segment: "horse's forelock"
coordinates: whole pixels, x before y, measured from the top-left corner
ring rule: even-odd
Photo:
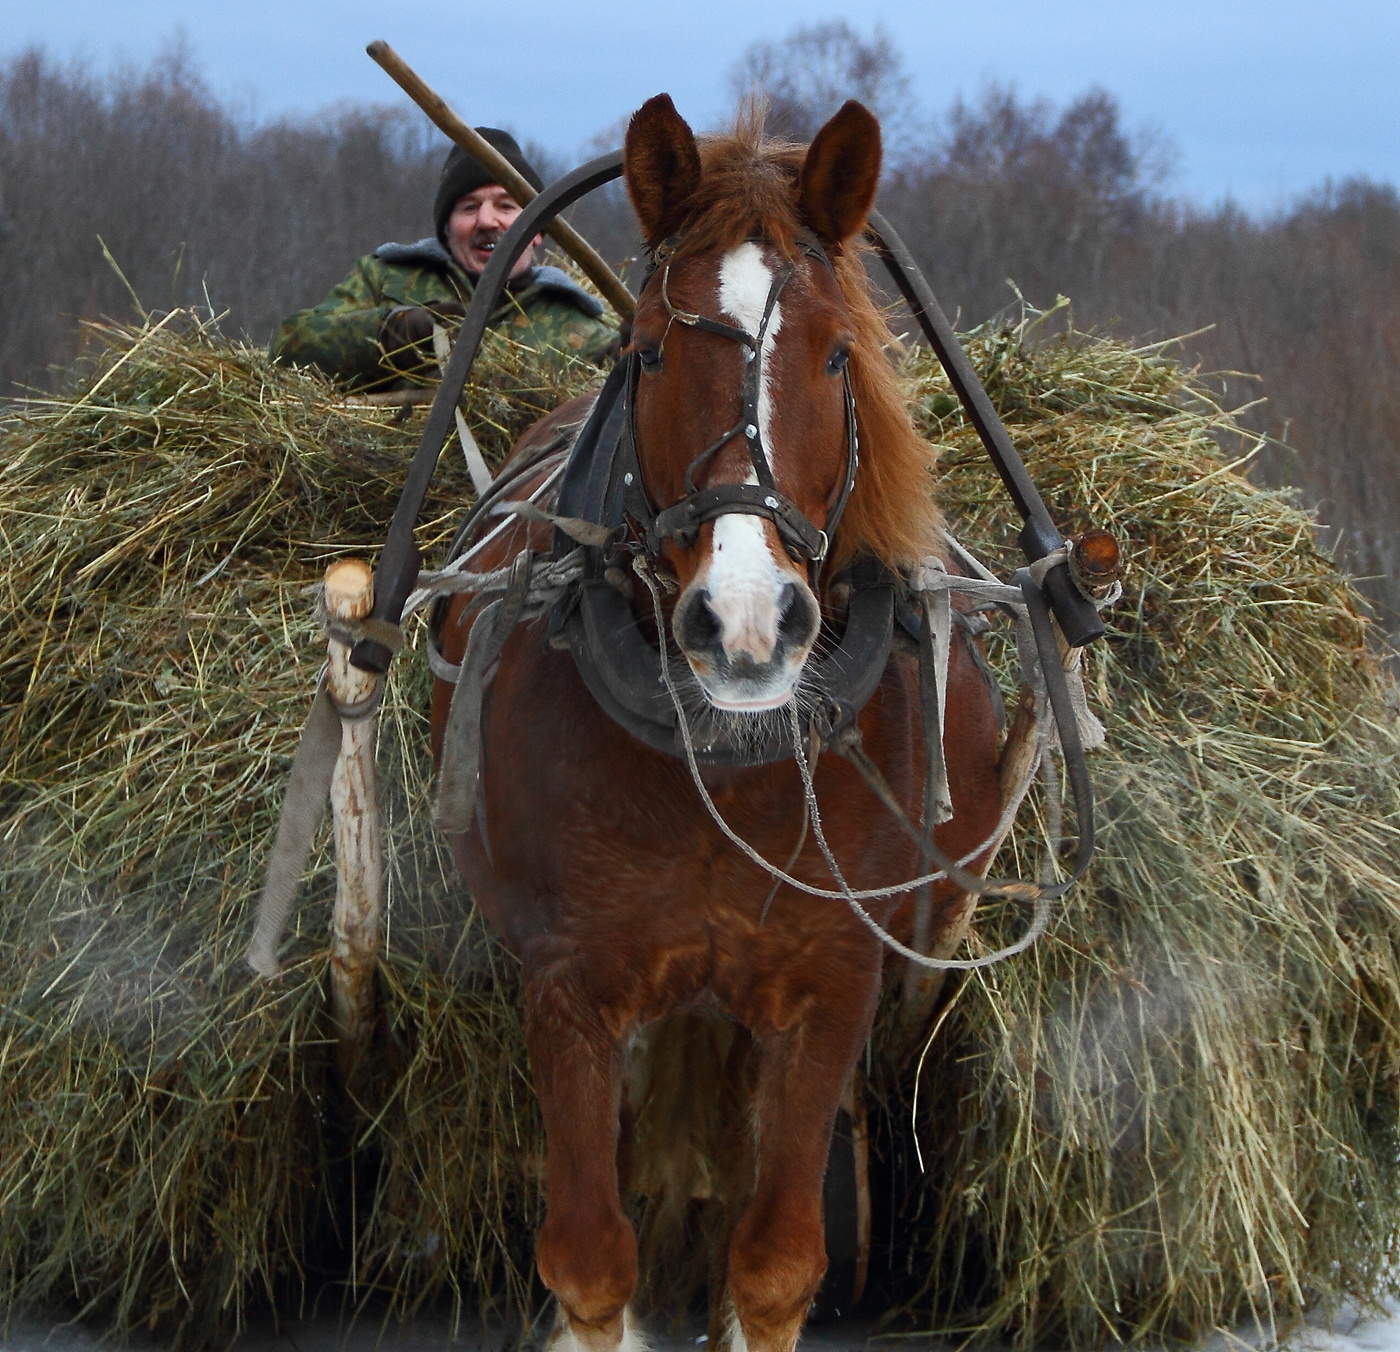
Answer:
[[[764,239],[790,258],[797,253],[796,239],[801,225],[796,208],[795,189],[805,147],[764,137],[761,105],[756,103],[742,109],[732,133],[700,140],[701,176],[690,197],[689,216],[679,251],[687,254],[732,249],[748,239]]]

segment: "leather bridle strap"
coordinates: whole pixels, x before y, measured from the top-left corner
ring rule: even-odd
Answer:
[[[826,532],[814,526],[792,502],[774,488],[755,484],[722,484],[695,492],[655,516],[652,527],[657,541],[668,538],[675,539],[683,548],[692,545],[701,526],[723,515],[741,513],[763,517],[775,524],[787,547],[813,563],[820,563],[827,553],[829,538]]]
[[[739,343],[744,350],[745,372],[742,387],[742,405],[740,420],[687,466],[685,484],[688,494],[698,492],[694,479],[696,470],[736,437],[743,435],[758,484],[770,490],[773,486],[771,466],[763,442],[758,406],[761,383],[761,357],[764,340],[782,292],[795,273],[794,264],[788,263],[774,275],[766,298],[757,333],[751,336],[744,329],[704,316],[679,310],[670,301],[668,286],[670,259],[661,266],[661,296],[671,320]]]
[[[826,558],[830,536],[852,491],[859,460],[854,398],[848,372],[842,371],[846,422],[846,472],[829,511],[825,530],[817,527],[775,486],[758,410],[763,344],[783,290],[795,275],[796,265],[790,261],[774,274],[756,333],[676,306],[669,295],[669,272],[677,241],[672,239],[657,246],[652,275],[659,275],[660,295],[668,315],[667,334],[673,321],[741,344],[745,362],[740,419],[689,463],[685,477],[686,496],[666,509],[657,511],[641,479],[635,434],[635,399],[629,400],[628,426],[630,471],[627,481],[629,506],[645,533],[649,550],[655,554],[664,540],[673,539],[684,547],[692,545],[701,526],[726,514],[756,515],[773,522],[790,553],[817,566]],[[723,483],[700,489],[695,481],[698,470],[734,439],[743,436],[756,483]],[[798,242],[802,252],[830,267],[830,261],[815,239],[804,235]]]

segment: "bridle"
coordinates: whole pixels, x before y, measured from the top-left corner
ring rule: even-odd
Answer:
[[[674,238],[657,245],[643,288],[656,287],[668,319],[661,343],[676,323],[737,343],[747,355],[740,387],[738,417],[719,437],[690,457],[680,500],[659,508],[647,485],[639,457],[635,407],[642,355],[634,348],[626,352],[607,379],[574,443],[556,498],[557,520],[589,523],[607,532],[606,544],[587,546],[585,574],[550,614],[550,641],[570,650],[582,679],[602,709],[640,740],[675,757],[685,754],[676,714],[662,681],[655,636],[640,629],[627,577],[647,571],[670,573],[662,548],[668,542],[690,547],[704,524],[733,513],[770,520],[794,560],[806,562],[814,589],[832,536],[850,498],[859,463],[855,400],[848,371],[842,370],[846,461],[822,526],[815,525],[775,484],[758,414],[762,346],[781,298],[804,257],[832,266],[816,238],[803,232],[796,240],[799,257],[784,264],[773,278],[755,331],[678,307],[670,296],[670,265],[678,253]],[[804,718],[826,738],[853,724],[887,667],[896,617],[901,611],[899,579],[872,558],[860,559],[844,572],[846,600],[836,628],[805,666]],[[731,720],[704,712],[696,728],[698,757],[709,765],[758,765],[792,756],[791,736],[778,720],[738,736]],[[699,486],[702,470],[723,448],[742,437],[754,482]],[[579,548],[578,536],[557,528],[553,556],[557,562]]]
[[[621,150],[602,155],[557,180],[525,207],[500,242],[478,284],[424,426],[390,523],[375,578],[374,633],[358,639],[350,659],[359,669],[381,673],[387,670],[396,645],[378,634],[378,628],[395,631],[423,560],[413,534],[440,454],[450,435],[458,402],[511,269],[535,234],[578,199],[618,178],[624,170]],[[905,245],[879,212],[870,213],[870,230],[879,254],[946,372],[1026,525],[1019,537],[1029,561],[1051,557],[1066,545],[942,310]],[[560,490],[579,506],[601,514],[612,505],[606,473],[608,457],[625,420],[631,357],[620,360],[601,390],[590,423],[579,436],[573,474],[566,472]],[[1044,591],[1070,645],[1079,647],[1103,635],[1104,628],[1092,600],[1078,589],[1069,564],[1057,564],[1044,577]],[[604,521],[603,515],[587,515],[589,521]]]
[[[624,506],[649,554],[657,556],[666,540],[690,548],[703,525],[727,514],[754,515],[772,521],[792,559],[807,562],[814,575],[828,554],[830,538],[850,498],[860,460],[855,405],[848,366],[841,369],[846,430],[845,473],[827,512],[824,527],[818,527],[776,486],[758,412],[763,344],[782,293],[797,273],[797,261],[789,260],[774,274],[756,333],[717,319],[678,308],[669,295],[669,275],[680,241],[674,237],[657,245],[643,288],[656,283],[668,317],[658,353],[675,322],[738,343],[745,354],[738,420],[689,461],[684,475],[685,497],[660,510],[646,485],[638,455],[635,416],[641,354],[630,353],[626,423],[618,450]],[[726,483],[699,489],[696,476],[721,450],[742,437],[755,482]],[[795,239],[800,255],[816,260],[832,272],[831,261],[813,234],[803,231]]]

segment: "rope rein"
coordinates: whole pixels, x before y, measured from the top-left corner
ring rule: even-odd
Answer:
[[[1050,921],[1055,856],[1059,846],[1061,809],[1048,753],[1057,740],[1020,588],[999,582],[954,541],[955,554],[974,563],[976,576],[951,575],[938,559],[928,559],[913,580],[912,590],[924,598],[958,592],[972,599],[974,610],[998,609],[1013,615],[1022,674],[1032,693],[1034,750],[989,835],[955,861],[910,879],[874,888],[851,888],[825,835],[809,756],[804,749],[796,701],[788,702],[795,760],[804,790],[804,835],[810,831],[837,886],[831,889],[808,883],[789,872],[800,852],[801,839],[784,868],[769,861],[726,821],[703,782],[689,719],[672,673],[661,594],[665,584],[640,553],[631,564],[651,597],[662,679],[675,712],[690,776],[705,809],[727,841],[773,879],[773,890],[784,884],[814,898],[844,901],[859,921],[893,952],[929,970],[971,970],[993,965],[1026,950],[1044,934]],[[987,882],[977,877],[958,876],[952,880],[983,896],[1032,901],[1035,909],[1024,935],[993,953],[970,959],[937,958],[906,945],[886,930],[862,902],[881,901],[948,879],[1006,837],[1038,772],[1043,775],[1047,792],[1047,844],[1039,883],[1020,880]],[[405,611],[410,614],[440,596],[469,592],[516,596],[512,608],[519,620],[536,616],[555,603],[582,574],[594,526],[554,515],[531,502],[503,502],[494,509],[499,515],[545,522],[580,540],[580,547],[557,560],[536,559],[532,568],[523,570],[517,564],[483,573],[464,571],[464,557],[435,573],[423,573]],[[853,762],[872,790],[928,855],[933,849],[927,833],[911,823],[857,739],[832,747]],[[1087,746],[1101,745],[1104,730],[1088,709],[1078,672],[1071,672],[1069,686],[1080,732]],[[474,779],[479,759],[479,708],[458,724],[469,745],[464,759]],[[507,635],[494,613],[496,602],[474,627],[494,656]],[[457,682],[465,670],[483,665],[469,650],[460,667],[447,662],[429,645],[432,669],[445,680]],[[1053,555],[1039,562],[1039,577],[1063,559]],[[459,799],[457,826],[461,827],[461,787],[459,775],[453,787]],[[938,672],[939,701],[942,705],[944,672]],[[1116,592],[1096,604],[1111,605]],[[940,610],[946,625],[949,607]]]
[[[841,901],[882,944],[919,967],[937,971],[978,969],[1004,960],[1030,947],[1048,928],[1052,903],[1064,886],[1053,882],[1062,811],[1049,754],[1058,740],[1021,589],[998,581],[954,540],[952,550],[976,576],[950,575],[938,559],[928,559],[910,583],[924,607],[936,669],[933,676],[940,711],[944,702],[951,592],[970,597],[974,610],[998,609],[1013,616],[1022,675],[1032,695],[1034,749],[989,835],[957,860],[944,859],[931,840],[933,827],[950,814],[941,746],[931,746],[931,803],[939,809],[920,826],[910,821],[852,727],[829,744],[849,761],[931,863],[942,859],[943,866],[899,882],[867,889],[851,888],[825,833],[812,770],[821,742],[814,732],[810,755],[805,747],[796,698],[787,703],[794,757],[803,791],[803,831],[784,868],[770,862],[726,821],[704,784],[689,718],[672,673],[661,594],[668,579],[658,577],[643,554],[633,555],[632,569],[648,590],[657,631],[660,669],[697,795],[724,838],[774,881],[762,908],[765,915],[780,885],[816,898]],[[547,612],[586,574],[600,528],[589,522],[558,516],[529,501],[503,501],[490,510],[506,520],[440,571],[422,573],[404,608],[405,617],[450,594],[474,593],[486,603],[474,624],[461,665],[448,662],[430,641],[427,652],[434,675],[456,686],[447,719],[455,760],[445,763],[439,781],[437,821],[445,830],[465,830],[473,809],[480,765],[482,697],[494,662],[516,625]],[[277,971],[275,952],[320,814],[342,720],[367,717],[377,710],[384,683],[356,707],[333,706],[323,680],[292,774],[308,783],[290,791],[258,910],[257,930],[248,960],[265,975]],[[969,959],[935,958],[898,940],[862,903],[881,901],[947,880],[976,895],[1034,902],[1032,920],[1021,938],[992,953]],[[1046,778],[1046,848],[1039,883],[1017,880],[988,881],[964,869],[1007,835],[1038,772]],[[525,549],[506,567],[475,573],[466,566],[473,555],[511,520],[548,523],[579,544],[557,560]],[[1101,745],[1104,731],[1087,707],[1079,672],[1066,672],[1073,718],[1085,746]],[[790,873],[810,832],[837,887],[820,887]],[[347,644],[368,635],[397,647],[403,641],[399,628],[369,620],[337,623],[334,635]],[[1061,560],[1052,555],[1038,565],[1041,575]],[[540,497],[555,476],[551,475],[530,498]],[[1117,589],[1097,605],[1112,604]]]
[[[633,567],[651,594],[654,618],[661,636],[659,653],[664,683],[675,709],[692,779],[703,805],[723,835],[743,854],[777,881],[814,897],[845,901],[857,919],[888,947],[918,965],[933,970],[968,970],[998,963],[1030,947],[1048,927],[1050,900],[1036,884],[1004,884],[993,890],[1002,895],[1027,897],[1036,903],[1031,926],[1021,938],[999,951],[973,959],[942,959],[923,954],[900,942],[881,925],[860,902],[886,899],[947,878],[947,871],[941,869],[906,881],[877,888],[857,890],[849,887],[825,836],[808,759],[803,752],[795,700],[788,705],[793,731],[795,757],[803,783],[807,815],[814,838],[840,890],[825,889],[805,882],[770,862],[727,823],[705,786],[696,757],[688,719],[670,671],[660,593],[650,568],[637,556]],[[1036,699],[1037,750],[1028,773],[1016,787],[992,833],[957,862],[961,868],[991,846],[1009,826],[1018,811],[1045,750],[1048,718],[1043,699]],[[963,581],[945,573],[950,583]]]

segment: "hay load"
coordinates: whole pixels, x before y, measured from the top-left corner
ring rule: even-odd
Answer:
[[[0,658],[4,907],[0,922],[4,1105],[0,1123],[0,1301],[7,1310],[61,1301],[123,1329],[151,1323],[194,1338],[237,1321],[247,1301],[293,1300],[319,1272],[353,1264],[364,1290],[401,1281],[405,1302],[435,1282],[471,1292],[473,1303],[520,1294],[522,1257],[506,1238],[526,1198],[495,1150],[531,1126],[512,1009],[457,907],[432,908],[446,894],[425,815],[406,811],[424,787],[421,723],[426,677],[399,694],[384,724],[392,829],[391,880],[396,928],[383,975],[392,1014],[378,1062],[393,1071],[374,1133],[336,1095],[324,1009],[326,870],[309,888],[302,958],[276,986],[253,982],[243,962],[249,911],[321,653],[307,592],[331,557],[377,547],[418,431],[400,410],[347,405],[326,383],[270,365],[262,354],[223,341],[195,315],[177,315],[141,330],[104,330],[105,353],[68,394],[27,404],[6,419],[0,456],[0,519],[8,551],[3,594],[12,632]],[[482,450],[498,460],[522,425],[594,374],[560,371],[556,385],[516,398],[474,393]],[[466,496],[466,469],[446,457],[424,538],[450,533]],[[365,1205],[352,1241],[324,1204],[328,1187]],[[349,1178],[381,1135],[393,1145],[370,1169],[371,1192]],[[524,371],[528,363],[504,344],[492,347],[492,373]],[[421,968],[429,949],[452,985]],[[435,915],[450,916],[450,936],[433,933]]]
[[[1397,1034],[1400,1030],[1400,762],[1393,687],[1378,671],[1358,597],[1316,545],[1310,518],[1281,495],[1260,491],[1238,472],[1252,443],[1163,350],[1070,338],[1036,341],[1047,316],[1027,315],[1018,326],[979,333],[972,354],[1040,485],[1067,529],[1106,522],[1127,548],[1126,594],[1112,616],[1111,638],[1090,656],[1086,683],[1109,737],[1093,764],[1101,827],[1095,866],[1030,960],[994,967],[959,987],[924,1071],[919,1113],[930,1201],[912,1245],[936,1326],[1078,1347],[1121,1339],[1193,1338],[1209,1327],[1251,1319],[1275,1329],[1311,1300],[1377,1292],[1396,1253]],[[979,544],[1008,539],[1006,517],[968,429],[930,418],[930,434],[944,441],[943,489],[949,512]],[[995,947],[1004,919],[986,914],[975,942]],[[944,408],[931,378],[925,411]]]
[[[286,1309],[328,1277],[356,1300],[384,1292],[401,1313],[447,1293],[467,1309],[525,1302],[534,1189],[528,1166],[536,1129],[514,1014],[513,970],[463,912],[427,826],[422,663],[402,660],[383,720],[381,757],[390,821],[390,907],[375,1080],[348,1103],[335,1077],[324,991],[328,870],[315,871],[281,982],[253,985],[241,964],[252,897],[322,649],[306,593],[331,557],[376,548],[417,433],[396,411],[345,405],[326,387],[179,317],[140,330],[106,330],[104,355],[65,395],[19,407],[0,425],[0,513],[11,636],[0,655],[4,908],[0,915],[0,1298],[9,1309],[65,1303],[119,1330],[154,1324],[191,1342],[269,1302]],[[1110,642],[1090,659],[1089,688],[1110,735],[1094,764],[1103,821],[1095,870],[1032,953],[955,985],[923,1061],[876,1063],[889,1205],[876,1258],[888,1300],[918,1326],[1085,1347],[1120,1338],[1189,1337],[1250,1315],[1278,1323],[1319,1297],[1378,1292],[1397,1229],[1396,1065],[1400,1063],[1400,746],[1356,598],[1295,507],[1250,485],[1229,463],[1246,449],[1223,415],[1163,352],[1087,338],[1042,340],[1034,318],[972,336],[972,356],[1055,512],[1109,524],[1129,548],[1132,569]],[[918,417],[944,449],[942,495],[964,541],[996,564],[1009,563],[1010,509],[935,370],[916,354],[907,372]],[[569,371],[524,399],[475,395],[484,449],[498,458],[514,428],[592,375]],[[449,533],[467,490],[448,453],[422,536],[429,547]],[[974,943],[993,947],[1025,919],[1010,909],[982,916]],[[509,350],[491,355],[483,386],[512,374]]]

